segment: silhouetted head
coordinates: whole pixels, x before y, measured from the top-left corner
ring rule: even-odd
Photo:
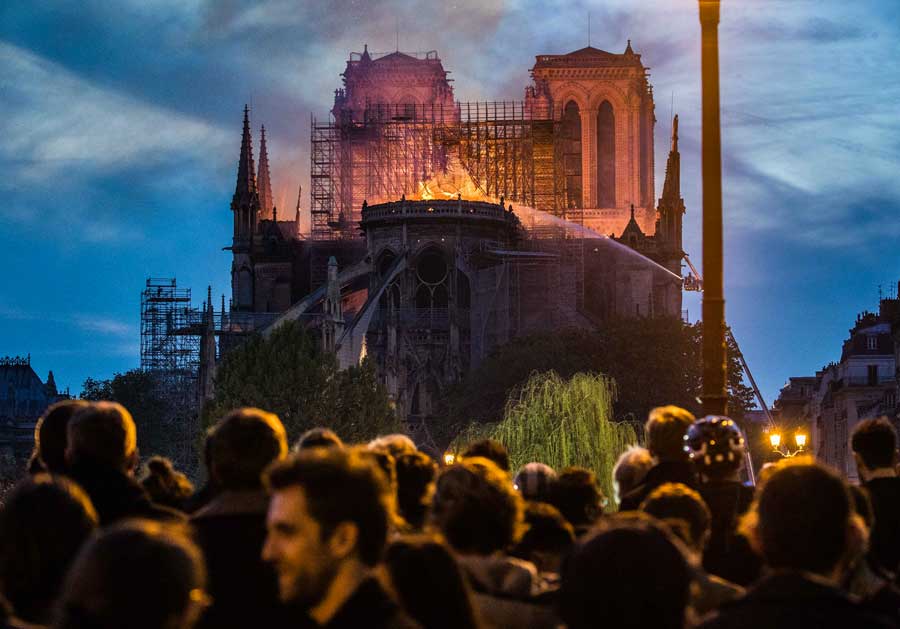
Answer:
[[[205,594],[205,570],[201,553],[183,530],[153,522],[136,520],[104,530],[87,544],[79,554],[67,577],[59,609],[59,618],[54,627],[69,628],[115,629],[125,627],[136,629],[187,629],[195,623],[207,598]]]
[[[137,442],[136,427],[131,415],[122,405],[115,402],[102,401],[92,403],[78,410],[68,422],[66,460],[68,465],[86,464],[107,467],[126,472],[132,472],[137,461]]]
[[[285,430],[280,420],[275,414],[254,408],[241,408],[231,412],[218,422],[211,433],[212,441],[211,456],[212,472],[217,488],[232,491],[261,489],[262,485],[262,474],[268,465],[285,457],[287,453],[287,440]]]
[[[416,452],[400,455],[395,461],[397,485],[397,505],[399,513],[404,520],[415,528],[419,529],[423,526],[434,481],[437,475],[438,467],[434,460],[422,452]]]
[[[557,508],[567,520],[577,529],[591,526],[602,514],[606,500],[593,472],[585,468],[574,466],[561,470],[556,481],[552,487],[548,502]]]
[[[296,452],[305,449],[315,447],[330,447],[343,448],[344,444],[338,435],[330,429],[322,427],[315,427],[303,433],[294,445],[293,450]]]
[[[710,533],[711,515],[709,509],[698,492],[681,483],[666,483],[653,490],[640,506],[640,510],[672,526],[673,531],[694,551],[702,552]]]
[[[709,415],[695,421],[688,429],[684,441],[684,448],[704,479],[721,480],[730,478],[741,469],[747,450],[746,441],[742,431],[735,421],[728,417],[716,415]]]
[[[385,556],[385,564],[392,586],[403,608],[424,628],[448,628],[473,629],[478,626],[470,588],[451,551],[446,545],[430,537],[422,535],[397,538],[388,546]]]
[[[648,420],[645,425],[648,449],[653,456],[660,461],[688,461],[688,455],[684,449],[684,438],[688,429],[696,419],[688,410],[672,405],[654,408],[650,411]]]
[[[513,489],[507,474],[489,460],[481,457],[472,457],[442,470],[437,479],[430,514],[431,519],[453,548],[459,553],[485,555],[504,550],[517,541],[522,531],[524,503],[520,495]]]
[[[266,483],[271,495],[267,521],[268,534],[263,550],[263,558],[274,565],[278,578],[281,600],[309,609],[316,606],[326,595],[339,575],[349,572],[357,573],[377,564],[382,557],[387,537],[391,498],[385,476],[370,457],[363,457],[359,451],[330,448],[313,448],[299,452],[271,466],[266,473]]]
[[[371,462],[377,466],[382,472],[387,483],[392,497],[392,504],[395,500],[397,483],[395,459],[390,453],[385,450],[377,449],[372,449],[366,446],[356,446],[352,448],[358,456]]]
[[[44,414],[39,418],[35,430],[35,441],[37,455],[45,470],[54,474],[60,474],[65,473],[66,465],[65,456],[68,440],[67,436],[68,424],[75,413],[87,407],[89,402],[81,400],[63,400],[50,406]]]
[[[828,576],[840,562],[847,550],[852,512],[852,502],[846,483],[837,473],[821,464],[811,462],[778,466],[760,489],[755,508],[747,516],[756,520],[748,527],[769,568],[812,572]]]
[[[505,472],[510,472],[509,454],[505,446],[497,440],[491,439],[484,439],[469,444],[465,450],[461,455],[462,458],[483,457],[493,462],[497,467]]]
[[[369,442],[368,448],[374,450],[378,450],[386,452],[395,458],[403,454],[412,453],[417,451],[416,445],[411,438],[404,434],[395,433],[379,437]]]
[[[560,558],[569,551],[575,541],[575,533],[572,526],[554,506],[542,502],[527,502],[524,515],[525,532],[513,550],[512,554],[532,562],[543,572],[558,572]]]
[[[540,501],[547,501],[553,484],[557,479],[557,475],[553,468],[543,463],[537,462],[532,462],[520,467],[513,480],[514,487],[518,490],[525,500]]]
[[[183,508],[184,501],[192,495],[194,487],[186,475],[176,470],[170,460],[164,457],[154,456],[147,461],[145,475],[141,480],[141,484],[147,492],[154,503],[163,505],[178,509]]]
[[[884,468],[891,468],[897,463],[897,434],[891,422],[885,417],[874,419],[869,419],[859,422],[855,428],[851,440],[851,447],[854,453],[858,468],[861,474]]]
[[[580,541],[563,563],[561,573],[562,583],[559,595],[559,609],[561,617],[569,629],[585,629],[599,627],[652,627],[656,629],[683,629],[692,573],[680,542],[664,527],[645,515],[636,513],[605,518],[592,533]]]
[[[653,458],[647,449],[637,446],[632,446],[620,455],[613,468],[613,485],[616,503],[620,503],[622,497],[634,490],[643,480],[647,473],[654,465]]]
[[[53,478],[44,473],[19,484],[6,497],[0,512],[0,589],[22,619],[32,623],[45,624],[49,621],[49,612],[59,594],[65,574],[81,546],[98,525],[98,518],[91,501],[78,485],[62,477]]]

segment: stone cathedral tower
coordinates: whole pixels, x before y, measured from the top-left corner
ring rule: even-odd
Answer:
[[[655,120],[653,96],[640,55],[633,53],[630,41],[623,54],[608,53],[590,46],[564,55],[539,55],[531,72],[535,84],[525,92],[533,111],[552,111],[555,119],[561,122],[563,137],[563,167],[566,180],[566,207],[583,209],[584,224],[601,233],[620,235],[629,221],[632,204],[635,209],[635,219],[644,233],[653,233],[655,227],[653,133]]]

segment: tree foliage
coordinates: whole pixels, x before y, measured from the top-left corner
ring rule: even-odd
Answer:
[[[579,373],[566,381],[551,370],[550,372],[532,374],[516,396],[510,398],[506,406],[504,420],[495,424],[474,424],[456,440],[455,448],[462,449],[466,442],[486,436],[496,439],[509,449],[511,468],[516,469],[530,461],[541,461],[557,469],[575,464],[595,471],[606,496],[612,496],[612,469],[618,457],[627,447],[638,443],[638,437],[631,423],[613,421],[613,403],[615,399],[615,383],[604,375]]]
[[[473,421],[496,422],[502,419],[508,398],[525,385],[532,373],[554,371],[565,380],[577,373],[605,374],[615,381],[617,398],[613,404],[613,417],[619,421],[626,420],[642,423],[653,406],[676,404],[699,414],[701,410],[698,400],[702,383],[701,324],[687,324],[676,317],[612,320],[600,331],[569,330],[535,335],[516,339],[492,354],[444,399],[449,435]],[[728,365],[729,413],[736,419],[742,418],[744,412],[753,407],[753,392],[746,386],[733,344],[729,343]]]
[[[321,350],[318,342],[298,323],[288,323],[278,328],[267,338],[255,336],[226,354],[217,370],[215,378],[215,397],[204,410],[204,422],[210,424],[232,409],[243,406],[254,406],[279,414],[292,441],[307,429],[317,426],[326,426],[333,429],[344,439],[351,442],[367,440],[378,435],[401,430],[390,400],[383,385],[378,380],[374,366],[367,359],[358,367],[341,371],[334,356]]]
[[[138,447],[143,456],[160,455],[174,458],[178,450],[172,436],[180,434],[184,431],[173,430],[173,424],[178,421],[184,422],[186,418],[177,419],[178,414],[168,391],[158,375],[153,372],[134,369],[121,373],[117,373],[111,379],[101,380],[87,378],[83,385],[80,398],[91,401],[114,401],[123,405],[133,416],[137,429]],[[189,462],[177,461],[182,465]]]

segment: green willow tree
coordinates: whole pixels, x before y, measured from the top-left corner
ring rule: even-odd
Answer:
[[[334,356],[321,350],[319,342],[298,323],[288,323],[275,330],[267,339],[256,335],[225,355],[216,372],[214,398],[204,408],[204,424],[210,425],[231,409],[243,406],[254,406],[276,413],[282,419],[291,441],[308,429],[317,426],[328,426],[349,442],[365,441],[378,435],[402,430],[384,386],[378,380],[374,366],[367,358],[360,366],[341,371]]]
[[[566,381],[552,371],[543,373],[534,373],[516,395],[508,399],[503,421],[493,424],[474,424],[454,442],[454,449],[463,449],[465,444],[477,438],[490,437],[503,443],[509,449],[511,468],[514,470],[531,461],[541,461],[557,469],[574,465],[585,467],[594,471],[606,495],[612,496],[612,469],[618,457],[627,447],[638,443],[638,437],[631,423],[613,421],[613,403],[616,397],[616,384],[605,375],[578,373]]]

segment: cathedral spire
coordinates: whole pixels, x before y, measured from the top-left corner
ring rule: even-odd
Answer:
[[[270,178],[270,174],[267,151],[265,129],[264,124],[261,128],[261,137],[259,165],[257,185],[259,196],[260,219],[268,219],[272,218],[273,201]]]
[[[257,225],[259,202],[256,185],[256,178],[252,147],[252,140],[250,128],[249,107],[245,106],[244,111],[243,130],[235,193],[231,205],[234,216],[234,234],[235,246],[239,243],[243,248],[250,241],[256,231]]]
[[[253,157],[252,142],[250,127],[249,107],[245,104],[243,124],[243,130],[236,186],[235,195],[235,201],[248,201],[256,191],[256,181],[255,166]]]
[[[301,204],[302,188],[302,184],[298,186],[298,194],[296,206],[295,217],[295,221],[299,227],[300,217]]]
[[[667,161],[665,178],[662,195],[658,202],[658,210],[657,233],[670,255],[670,259],[667,265],[673,272],[680,273],[681,259],[683,255],[682,246],[682,218],[685,211],[685,207],[680,190],[680,154],[678,148],[678,115],[673,118],[672,129],[671,147]]]
[[[678,115],[675,115],[673,120],[671,146],[666,168],[666,174],[663,189],[663,194],[661,202],[665,202],[670,206],[680,200],[680,155],[678,147]]]

